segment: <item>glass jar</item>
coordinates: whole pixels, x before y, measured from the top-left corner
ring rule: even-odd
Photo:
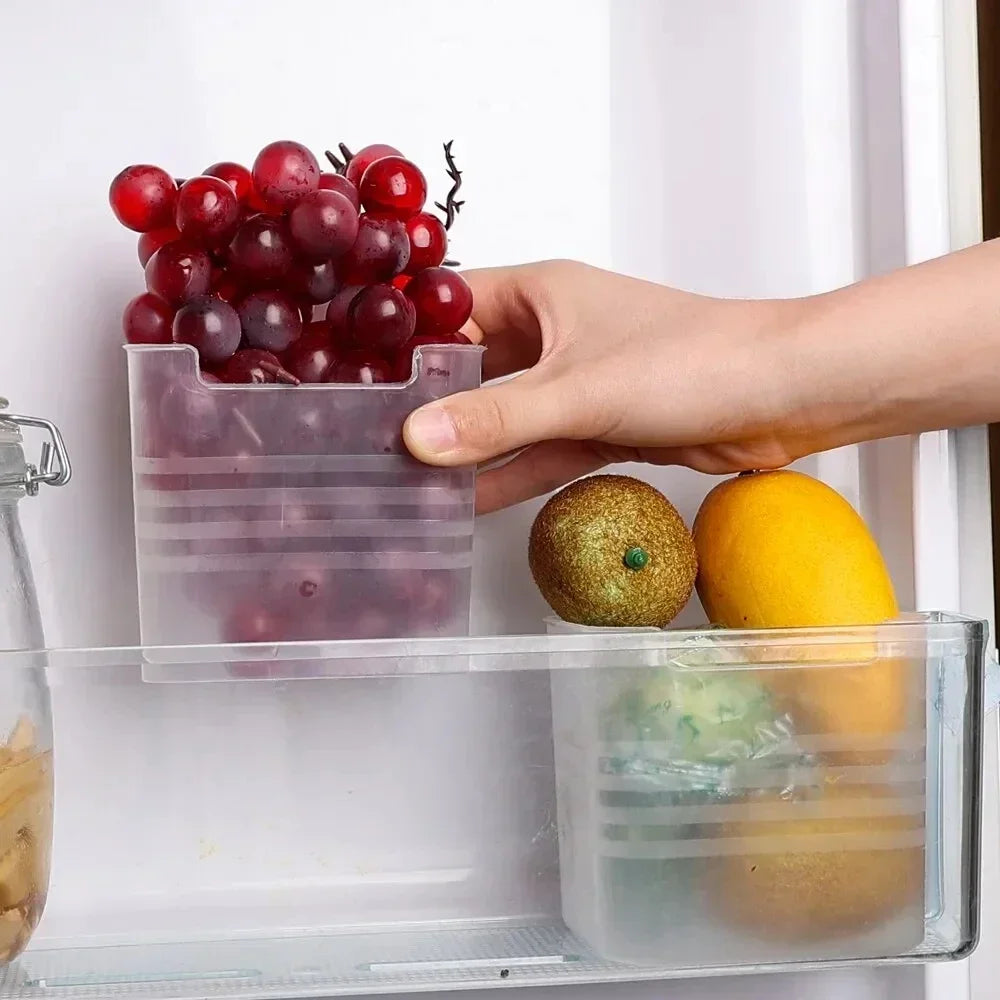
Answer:
[[[24,950],[42,915],[48,886],[52,835],[53,792],[51,708],[45,674],[44,638],[32,572],[18,515],[18,505],[23,497],[36,495],[41,484],[64,485],[70,478],[70,467],[59,431],[48,421],[4,413],[7,401],[0,400],[0,650],[25,650],[25,656],[0,673],[0,963],[8,962]],[[48,432],[38,467],[26,462],[22,444],[21,427],[35,427]]]

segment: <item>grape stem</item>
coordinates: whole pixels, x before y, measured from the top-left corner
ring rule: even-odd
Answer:
[[[280,366],[267,361],[260,361],[257,366],[264,372],[274,377],[277,381],[285,384],[296,385],[302,384],[297,377]],[[256,373],[254,373],[255,380],[256,382]]]
[[[435,202],[435,206],[441,211],[445,213],[444,227],[449,230],[465,202],[456,200],[455,196],[462,186],[462,173],[457,167],[452,154],[453,139],[443,145],[447,168],[447,175],[454,182],[446,198],[446,203]]]
[[[337,158],[333,152],[329,150],[325,150],[325,155],[338,175],[344,175],[346,168],[346,163]]]

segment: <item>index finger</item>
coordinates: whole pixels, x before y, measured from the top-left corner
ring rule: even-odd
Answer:
[[[542,330],[532,299],[530,282],[523,266],[468,270],[462,273],[473,291],[473,309],[471,318],[461,331],[476,343],[481,343],[487,348],[483,365],[484,379],[493,379],[532,367],[539,360],[542,349]]]

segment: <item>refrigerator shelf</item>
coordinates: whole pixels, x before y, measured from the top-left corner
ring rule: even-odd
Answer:
[[[52,879],[45,915],[27,951],[1,973],[0,998],[146,995],[164,998],[333,996],[476,987],[603,982],[953,958],[969,953],[978,934],[979,811],[986,627],[978,621],[933,613],[879,626],[763,632],[570,630],[548,635],[0,652],[0,683],[24,671],[46,671],[53,702],[56,800]],[[786,895],[764,884],[773,924],[747,922],[734,881],[777,859],[798,858],[796,883]],[[852,913],[856,926],[815,933],[813,909],[786,920],[781,908],[809,895],[817,858],[840,882],[823,888],[823,914]],[[858,871],[886,866],[912,875],[910,883],[851,897]],[[841,693],[888,676],[896,679],[857,716]],[[727,692],[720,727],[706,726],[720,691]],[[634,717],[637,696],[658,695]]]
[[[559,921],[491,927],[444,927],[435,930],[187,942],[28,951],[18,964],[0,975],[0,996],[39,1000],[44,997],[148,996],[170,1000],[198,1000],[209,997],[261,1000],[530,986],[569,985],[699,977],[715,974],[769,973],[831,967],[831,963],[796,963],[727,967],[723,970],[678,967],[642,968],[609,962],[595,955]],[[939,955],[945,943],[929,939],[925,946],[927,956]],[[898,963],[920,961],[925,957],[919,950],[911,956],[884,960]]]

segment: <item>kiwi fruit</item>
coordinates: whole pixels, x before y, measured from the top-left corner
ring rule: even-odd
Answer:
[[[629,476],[601,475],[575,481],[550,498],[535,518],[529,539],[529,563],[536,585],[553,610],[566,622],[599,627],[664,627],[672,621],[690,599],[698,569],[693,538],[675,507],[655,487]]]

